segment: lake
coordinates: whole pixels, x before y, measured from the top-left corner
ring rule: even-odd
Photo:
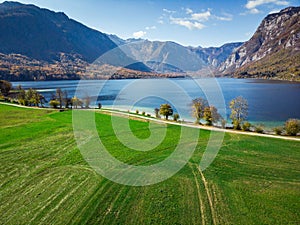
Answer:
[[[253,123],[257,124],[262,123],[270,127],[280,125],[289,118],[300,118],[300,83],[296,83],[280,81],[245,79],[220,78],[192,79],[186,79],[154,79],[102,80],[68,81],[46,81],[24,82],[12,82],[14,87],[21,85],[24,89],[33,88],[37,90],[49,100],[57,88],[67,91],[70,98],[75,95],[81,99],[88,95],[94,97],[93,106],[96,106],[99,101],[104,107],[111,108],[116,108],[133,111],[137,109],[141,112],[144,111],[153,115],[154,108],[159,108],[160,104],[166,103],[170,103],[184,120],[192,120],[190,107],[191,99],[199,97],[205,97],[209,100],[210,104],[215,105],[223,115],[229,116],[230,112],[228,105],[230,100],[238,96],[242,96],[249,101],[249,111],[248,120]]]

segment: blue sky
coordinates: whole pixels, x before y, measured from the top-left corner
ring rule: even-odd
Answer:
[[[174,41],[186,46],[200,46],[205,47],[216,46],[220,46],[224,43],[249,40],[264,17],[271,12],[276,12],[288,6],[300,6],[300,0],[21,0],[18,2],[34,4],[40,7],[47,8],[56,11],[63,11],[70,17],[90,27],[109,34],[115,34],[124,39],[131,38],[142,38],[151,40],[170,41]]]

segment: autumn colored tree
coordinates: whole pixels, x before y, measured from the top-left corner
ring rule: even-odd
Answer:
[[[196,119],[196,123],[199,124],[201,119],[203,118],[204,114],[204,110],[207,106],[208,108],[208,104],[207,100],[201,98],[197,98],[192,101],[192,113],[193,117],[197,118]]]
[[[221,115],[218,112],[217,108],[213,106],[209,106],[211,107],[205,107],[203,115],[203,119],[206,120],[207,124],[208,125],[210,126],[217,122],[221,119]]]
[[[0,80],[0,92],[3,94],[1,95],[8,96],[9,93],[12,88],[12,84],[9,82],[5,80]]]
[[[166,104],[162,104],[160,107],[159,113],[161,113],[159,114],[165,116],[165,119],[168,120],[168,117],[173,115],[173,110],[171,106],[172,105]]]

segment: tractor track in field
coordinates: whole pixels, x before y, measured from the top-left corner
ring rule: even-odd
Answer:
[[[191,169],[193,174],[197,189],[197,192],[199,204],[199,209],[200,211],[202,224],[204,225],[206,220],[205,218],[204,209],[204,204],[201,198],[201,193],[200,186],[198,181],[197,176],[194,170],[192,165],[189,162],[189,166]]]
[[[66,192],[66,193],[56,205],[49,211],[45,217],[43,217],[42,221],[44,221],[51,216],[51,213],[57,210],[66,200],[80,189],[89,179],[88,177],[86,178],[78,185],[69,192]]]
[[[202,172],[199,166],[197,166],[197,168],[201,177],[201,179],[204,185],[208,200],[210,208],[212,219],[214,225],[216,224],[216,213],[214,209],[212,198],[209,190],[208,184],[203,173]]]
[[[125,188],[125,186],[122,186],[119,190],[114,199],[113,198],[106,210],[105,214],[101,219],[100,224],[105,224],[105,220],[108,214],[113,213],[115,213],[112,210],[115,204],[121,195],[123,191]]]
[[[54,193],[51,194],[53,195],[50,195],[46,201],[43,202],[48,202],[42,206],[41,210],[40,210],[37,212],[38,214],[49,205],[52,203],[53,199],[56,199],[58,194],[63,192],[66,190],[65,189],[59,190]],[[26,207],[28,205],[23,205],[23,206],[19,208],[16,208],[12,211],[14,212],[10,212],[8,213],[12,215],[8,218],[7,222],[9,222],[17,212]],[[69,177],[62,185],[62,186],[68,183],[72,178],[73,177]],[[33,188],[29,190],[28,195],[29,193],[34,191],[34,186]],[[56,182],[58,179],[55,180],[55,181]]]

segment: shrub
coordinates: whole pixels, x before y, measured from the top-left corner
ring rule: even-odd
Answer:
[[[276,127],[272,130],[276,133],[274,134],[281,135],[283,131],[283,127]]]
[[[176,112],[173,116],[174,121],[178,121],[178,120],[180,117],[181,116],[177,113]]]
[[[144,117],[146,115],[145,111],[143,111],[142,114]]]
[[[49,103],[49,105],[53,108],[58,108],[59,104],[60,105],[59,101],[55,100],[51,100]]]
[[[139,114],[139,110],[136,110],[136,114]]]
[[[149,114],[147,114],[147,117],[151,117],[151,115]]]
[[[255,132],[259,133],[263,133],[264,129],[262,125],[258,125],[256,126],[255,127]]]
[[[157,108],[154,109],[155,115],[156,118],[161,118],[159,114],[159,109]]]
[[[243,122],[242,129],[244,131],[250,131],[251,125],[249,122],[245,122],[244,124]]]
[[[297,134],[300,130],[300,120],[294,119],[290,119],[286,121],[285,126],[285,130],[287,134],[288,135],[292,136],[296,136]]]
[[[236,130],[241,130],[240,122],[238,120],[234,120],[233,123],[233,128]]]
[[[223,129],[226,128],[227,121],[224,119],[221,121],[221,125]]]

